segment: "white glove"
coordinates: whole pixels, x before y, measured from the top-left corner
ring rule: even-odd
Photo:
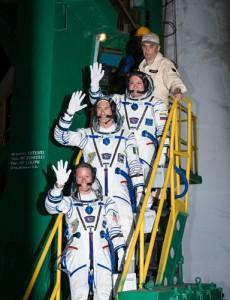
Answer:
[[[87,107],[87,104],[80,105],[85,96],[85,94],[82,94],[82,91],[76,91],[78,92],[74,92],[71,97],[67,111],[67,112],[69,115],[73,115],[78,111],[82,110],[83,108]]]
[[[169,139],[170,138],[166,137],[164,145],[162,151],[158,166],[161,167],[165,167],[166,161],[167,161],[167,157],[169,146]],[[159,137],[158,139],[158,143],[160,144],[160,140],[161,141]]]
[[[93,65],[90,65],[91,79],[91,91],[93,92],[97,92],[99,89],[99,83],[102,78],[104,75],[104,70],[102,70],[102,64],[98,63],[99,62],[94,62]]]
[[[138,186],[136,189],[135,193],[136,197],[136,206],[137,208],[140,204],[141,200],[143,200],[144,189],[143,186]]]
[[[57,169],[53,164],[52,167],[56,175],[56,182],[60,187],[64,186],[64,184],[68,181],[71,171],[71,169],[70,168],[67,172],[68,161],[67,160],[63,166],[63,160],[61,160],[57,162]]]
[[[136,193],[136,204],[137,208],[141,209],[140,204],[142,205],[142,201],[143,203],[145,193],[144,188],[143,186],[139,186],[138,188],[137,186]],[[146,209],[150,209],[153,203],[153,201],[151,193],[150,194],[150,195],[147,202]]]
[[[122,265],[124,256],[124,250],[123,248],[119,248],[117,252],[118,260],[117,267],[117,271],[120,272],[121,270]]]

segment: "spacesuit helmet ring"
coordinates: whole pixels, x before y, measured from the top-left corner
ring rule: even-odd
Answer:
[[[135,71],[131,73],[130,74],[127,79],[126,88],[126,96],[132,98],[130,89],[129,88],[130,79],[134,76],[135,76],[139,77],[142,81],[144,86],[144,91],[141,93],[146,95],[146,97],[148,97],[153,93],[154,89],[154,87],[152,79],[149,75],[143,72],[139,71]]]
[[[104,97],[99,98],[94,105],[94,111],[93,116],[94,114],[93,121],[93,127],[95,131],[98,131],[99,125],[99,118],[97,115],[97,105],[102,101],[107,101],[109,104],[111,109],[111,113],[113,113],[107,117],[111,117],[116,125],[116,131],[120,129],[123,123],[123,120],[118,110],[117,111],[117,106],[116,104],[111,97],[106,96],[102,96]]]
[[[75,167],[75,178],[77,181],[77,171],[81,168],[85,168],[90,169],[91,174],[92,178],[91,184],[95,181],[96,175],[95,169],[89,164],[84,162],[83,162],[79,164]]]
[[[99,98],[96,102],[94,106],[94,116],[97,116],[97,108],[100,102],[103,101],[107,101],[109,103],[111,110],[112,114],[111,117],[115,122],[117,121],[116,118],[117,117],[116,114],[116,103],[109,97],[101,97],[103,98]]]
[[[89,169],[91,173],[91,181],[90,181],[87,183],[90,187],[91,185],[91,190],[94,191],[98,199],[102,197],[102,189],[101,185],[96,177],[96,169],[89,164],[90,163],[83,162],[79,164],[75,167],[74,177],[75,187],[75,191],[73,192],[78,193],[79,191],[79,185],[77,181],[77,173],[79,169],[84,168]]]

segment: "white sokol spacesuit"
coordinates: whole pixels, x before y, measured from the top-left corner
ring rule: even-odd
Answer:
[[[99,126],[97,117],[95,117],[93,127],[80,129],[76,131],[70,131],[69,128],[73,118],[66,113],[61,117],[58,124],[55,128],[54,138],[61,144],[67,146],[75,146],[80,148],[83,152],[84,161],[91,164],[97,170],[96,175],[102,186],[103,195],[109,196],[116,200],[117,209],[119,214],[119,221],[121,225],[123,234],[127,241],[133,222],[133,215],[127,183],[127,178],[132,180],[134,188],[144,185],[143,171],[140,162],[137,149],[137,143],[134,134],[126,128],[121,128],[121,120],[118,116],[117,122],[113,122],[109,128],[103,128]],[[113,110],[114,115],[118,113]]]
[[[158,52],[154,60],[151,64],[148,64],[145,59],[141,62],[139,66],[139,70],[151,76],[153,80],[154,84],[154,97],[162,99],[168,104],[168,97],[170,93],[174,93],[176,89],[180,89],[180,93],[185,93],[187,90],[182,80],[178,71],[173,63],[169,59],[165,57],[159,52]]]
[[[71,294],[71,300],[87,300],[89,291],[94,292],[94,300],[109,300],[111,295],[112,287],[112,266],[109,239],[115,252],[124,251],[125,243],[117,217],[116,206],[112,198],[99,196],[93,189],[87,194],[74,193],[70,196],[63,196],[62,189],[55,185],[48,193],[45,203],[47,211],[52,214],[64,213],[67,225],[67,236],[68,242],[62,256],[62,265],[69,278]]]
[[[117,105],[117,108],[122,116],[125,120],[123,126],[134,132],[137,140],[139,155],[144,171],[144,177],[146,179],[152,166],[160,140],[163,134],[168,115],[168,107],[165,101],[154,97],[153,92],[154,91],[153,84],[151,77],[141,72],[134,72],[129,77],[136,76],[140,77],[144,84],[144,91],[139,99],[131,97],[131,93],[127,87],[126,93],[122,95],[116,94],[110,96]],[[99,82],[93,85],[91,81],[90,99],[92,103],[95,103],[98,98],[103,96],[99,84],[100,77],[94,80]],[[163,150],[159,164],[161,166],[165,165],[167,151],[169,144],[169,140],[167,137]],[[95,64],[91,69],[91,78],[93,77],[92,73],[95,67]]]

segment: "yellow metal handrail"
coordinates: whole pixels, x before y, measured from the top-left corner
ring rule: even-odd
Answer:
[[[58,229],[58,233],[59,235],[59,231],[61,231],[61,237],[62,235],[62,221],[63,215],[61,214],[60,213],[56,219],[56,220],[48,239],[40,257],[40,258],[36,266],[33,274],[28,285],[24,295],[23,298],[23,300],[28,300],[31,293],[35,283],[38,277],[40,271],[45,259],[52,242],[57,231]],[[61,253],[57,253],[57,257],[58,256],[62,253],[60,252]],[[58,235],[58,237],[58,241],[60,237]],[[59,245],[58,248],[59,250]]]
[[[23,300],[28,300],[39,274],[48,252],[56,233],[57,233],[57,258],[61,256],[62,250],[62,234],[63,214],[59,214],[56,219],[55,223],[53,227],[39,259],[32,276],[27,287],[23,297]],[[58,300],[60,299],[61,289],[61,272],[58,268],[56,271],[56,280],[54,288],[51,295],[50,300],[54,299]],[[75,163],[78,164],[82,155],[82,152],[80,151],[77,156]]]
[[[138,216],[135,230],[133,234],[127,257],[121,277],[118,286],[117,293],[122,291],[127,275],[132,257],[139,237],[140,237],[139,282],[139,288],[141,288],[146,279],[152,253],[158,229],[160,219],[166,195],[167,188],[170,184],[171,196],[171,214],[174,221],[178,210],[187,212],[188,206],[188,192],[184,197],[184,201],[179,200],[175,200],[175,191],[178,195],[180,192],[180,179],[179,175],[175,174],[174,165],[180,168],[183,156],[186,161],[185,165],[186,177],[189,183],[191,164],[192,138],[192,105],[190,99],[183,98],[181,102],[185,105],[188,105],[186,109],[183,105],[183,110],[186,110],[187,115],[186,124],[187,122],[186,133],[187,138],[186,147],[183,151],[180,148],[180,139],[182,127],[181,122],[181,108],[182,106],[176,98],[171,107],[159,148],[152,170],[151,174],[144,198],[143,203]],[[144,241],[143,234],[144,215],[151,190],[156,173],[160,158],[166,138],[170,132],[169,162],[165,177],[164,184],[161,190],[159,203],[146,256],[144,258]],[[158,267],[161,268],[160,273],[163,274],[165,263]]]
[[[191,112],[192,125],[190,126],[192,127],[191,131],[192,137],[191,141],[192,145],[191,160],[191,171],[195,174],[197,175],[198,173],[199,168],[198,163],[198,153],[199,147],[198,149],[197,132],[197,117]],[[178,126],[181,127],[183,123],[187,123],[188,121],[187,117],[188,115],[188,103],[192,102],[191,101],[190,99],[184,97],[180,103],[179,102],[179,107]],[[182,146],[186,146],[187,144],[187,140],[186,140],[181,136],[179,136],[179,145]],[[169,100],[171,104],[173,103],[174,99],[170,96]]]

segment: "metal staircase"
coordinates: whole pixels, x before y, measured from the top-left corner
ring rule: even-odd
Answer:
[[[188,99],[184,98],[180,103],[176,98],[171,104],[169,115],[164,132],[153,167],[142,205],[136,220],[136,226],[132,236],[128,254],[124,266],[123,271],[118,280],[117,288],[114,292],[114,297],[120,300],[137,298],[148,299],[222,299],[223,295],[222,290],[213,285],[203,285],[198,279],[195,284],[184,284],[182,268],[183,263],[182,248],[181,246],[188,213],[188,201],[189,199],[188,188],[191,173],[198,174],[197,151],[197,146],[194,142],[193,125],[194,117],[192,114],[192,102]],[[144,231],[144,217],[148,199],[152,188],[165,139],[170,133],[170,145],[168,155],[169,161],[165,176],[164,184],[160,191],[159,200],[155,205],[156,215],[152,231],[147,240]],[[57,233],[57,247],[56,256],[58,257],[62,251],[61,247],[62,243],[62,215],[59,215],[50,234],[28,286],[24,295],[23,300],[29,299],[32,290],[41,269],[43,263],[56,233]],[[131,291],[123,291],[124,286],[132,256],[134,252],[138,255],[137,277],[138,285],[138,289]],[[61,295],[61,271],[56,269],[56,279],[54,287],[51,293],[50,299],[60,299]],[[157,246],[157,257],[155,265],[151,266],[154,250]],[[79,162],[81,153],[79,153],[75,163]],[[209,298],[204,298],[206,294],[210,295]]]

